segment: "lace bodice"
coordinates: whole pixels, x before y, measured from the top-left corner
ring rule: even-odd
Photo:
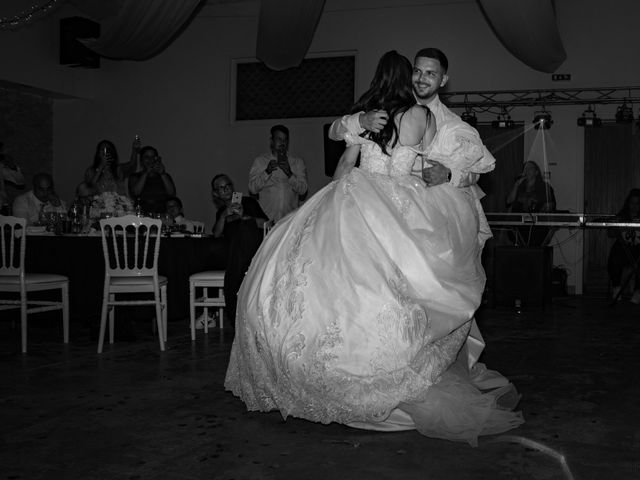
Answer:
[[[415,159],[418,154],[417,148],[403,145],[396,145],[391,151],[391,155],[384,154],[377,143],[368,142],[361,145],[361,153],[360,168],[368,172],[392,176],[392,177],[410,175]]]

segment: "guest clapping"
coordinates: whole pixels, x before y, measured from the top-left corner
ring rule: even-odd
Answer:
[[[175,196],[176,192],[175,186],[171,176],[167,173],[156,148],[149,146],[145,146],[140,151],[140,158],[142,166],[142,171],[131,175],[128,182],[130,195],[135,198],[143,212],[153,214],[166,212],[166,202],[169,197]]]

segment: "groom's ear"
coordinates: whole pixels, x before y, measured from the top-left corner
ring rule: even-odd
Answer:
[[[449,79],[448,75],[446,74],[444,74],[440,83],[440,88],[441,88],[445,86]]]

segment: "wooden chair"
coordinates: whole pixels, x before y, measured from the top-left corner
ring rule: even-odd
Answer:
[[[21,319],[21,327],[22,353],[27,353],[27,317],[29,313],[34,313],[57,310],[62,310],[63,324],[63,340],[66,345],[69,340],[69,323],[68,278],[62,275],[38,273],[26,273],[24,268],[26,244],[26,219],[9,216],[0,216],[0,291],[20,293],[20,300],[14,300],[0,299],[0,310],[20,309]],[[27,294],[31,292],[53,290],[60,289],[61,301],[29,300]]]
[[[102,353],[107,316],[109,312],[109,342],[114,343],[114,306],[155,305],[158,339],[161,351],[165,351],[165,344],[167,336],[167,278],[158,274],[158,259],[160,244],[162,223],[160,219],[154,219],[128,215],[120,217],[100,220],[105,266],[105,275],[98,349],[98,353]],[[135,300],[116,300],[116,294],[128,294],[130,293],[143,293],[152,294],[154,298]]]

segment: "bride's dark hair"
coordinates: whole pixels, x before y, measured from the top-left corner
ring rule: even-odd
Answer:
[[[352,109],[352,113],[377,109],[386,111],[388,115],[388,122],[379,133],[369,132],[369,138],[379,145],[386,154],[386,147],[392,140],[391,147],[395,146],[398,139],[398,134],[394,119],[397,114],[405,112],[417,103],[412,91],[412,64],[407,58],[393,50],[384,54],[379,61],[374,77],[371,82],[370,87],[359,99]]]

